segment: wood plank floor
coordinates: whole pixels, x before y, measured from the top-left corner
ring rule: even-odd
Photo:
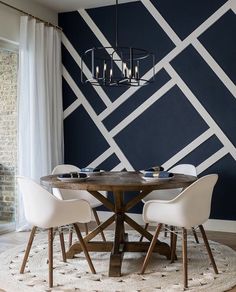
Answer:
[[[28,232],[18,232],[20,233],[15,232],[11,232],[6,234],[0,235],[0,252],[2,252],[17,245],[25,244],[27,242],[29,234]],[[230,247],[236,251],[236,233],[216,232],[211,231],[207,231],[207,233],[208,239],[221,243]],[[233,289],[227,291],[233,292],[236,292],[236,285]],[[1,290],[0,288],[0,292],[6,292],[8,291]],[[81,227],[81,231],[83,229],[82,225]],[[41,234],[39,234],[39,236],[44,236]],[[1,282],[0,285],[1,287]]]

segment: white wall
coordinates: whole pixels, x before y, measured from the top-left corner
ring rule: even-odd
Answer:
[[[0,38],[6,39],[11,41],[18,42],[19,38],[19,31],[20,17],[22,14],[12,9],[0,4]],[[41,5],[36,3],[31,0],[3,0],[7,3],[29,13],[53,24],[57,24],[57,12],[49,9]]]

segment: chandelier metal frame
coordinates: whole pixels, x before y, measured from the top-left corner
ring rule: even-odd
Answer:
[[[149,84],[155,80],[155,55],[147,50],[133,47],[121,46],[118,45],[118,0],[116,0],[115,45],[115,47],[94,47],[87,50],[85,52],[81,58],[81,83],[89,83],[95,86],[141,86]],[[140,76],[141,68],[145,68],[145,62],[150,64],[152,68],[148,77]],[[86,66],[89,70],[89,73],[85,74],[85,70]],[[90,69],[87,67],[90,63]]]

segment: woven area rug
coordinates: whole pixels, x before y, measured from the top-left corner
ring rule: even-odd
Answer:
[[[59,241],[55,238],[54,249],[54,288],[49,290],[48,285],[47,244],[47,235],[43,234],[41,239],[34,242],[26,269],[25,274],[19,275],[19,269],[24,253],[25,246],[18,246],[5,252],[0,254],[0,287],[8,292],[43,291],[62,291],[69,292],[74,291],[129,292],[174,291],[183,291],[182,278],[181,241],[179,237],[177,248],[177,255],[179,259],[171,265],[166,258],[157,254],[153,254],[152,259],[144,275],[139,274],[144,258],[145,254],[137,253],[126,253],[122,265],[122,277],[116,278],[112,278],[107,276],[109,264],[109,253],[98,253],[94,252],[90,254],[96,270],[97,274],[91,274],[87,263],[82,252],[75,258],[63,264],[62,260]],[[210,241],[212,249],[219,272],[217,276],[211,267],[205,247],[201,239],[200,244],[196,244],[190,235],[188,238],[188,253],[189,263],[188,267],[189,275],[189,291],[208,291],[221,292],[231,288],[236,285],[236,253],[230,248],[217,243]],[[139,235],[131,231],[129,235],[130,240],[139,240]],[[106,235],[107,240],[112,238],[112,232],[108,231]],[[169,238],[165,238],[161,237],[161,240],[169,242]]]

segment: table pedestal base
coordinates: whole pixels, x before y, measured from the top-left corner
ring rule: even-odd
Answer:
[[[111,252],[113,247],[114,242],[110,241],[105,242],[99,241],[94,241],[86,243],[86,244],[88,251],[95,252]],[[147,252],[150,245],[150,242],[136,242],[133,241],[129,242],[125,242],[123,252],[143,252],[143,253]],[[171,253],[169,245],[163,242],[158,241],[155,247],[153,252],[159,253],[161,255],[166,256],[166,257],[169,261],[171,257],[170,258]],[[75,255],[82,252],[82,248],[81,248],[79,243],[77,242],[75,243],[74,243],[66,254],[66,258],[68,259],[72,259],[76,256]]]
[[[140,193],[136,198],[125,204],[123,196],[123,192],[117,191],[118,192],[113,192],[115,204],[110,206],[106,201],[104,201],[107,205],[115,214],[101,224],[84,238],[85,243],[87,247],[88,251],[105,252],[111,252],[110,256],[110,260],[108,276],[117,277],[121,276],[121,269],[123,257],[125,252],[147,252],[150,245],[150,241],[152,240],[152,234],[146,230],[137,223],[131,218],[126,214],[127,210],[137,203],[140,199],[148,193]],[[115,221],[114,241],[91,241],[92,239],[111,224],[113,223]],[[135,241],[129,242],[128,239],[128,235],[125,231],[124,223],[126,223],[135,230],[148,240],[148,242],[133,242]],[[169,259],[171,258],[171,250],[168,244],[164,243],[158,240],[153,251],[165,256]],[[82,249],[77,241],[76,243],[72,245],[66,255],[68,259],[73,258],[75,254],[80,253]],[[99,199],[101,194],[93,191],[92,194]]]
[[[125,252],[141,252],[146,253],[150,245],[150,242],[128,241],[128,235],[129,234],[125,233],[124,242],[119,244],[119,249],[114,253],[114,241],[108,241],[105,242],[101,241],[92,241],[86,242],[87,249],[91,252],[109,252],[111,253],[110,257],[110,261],[108,275],[112,277],[119,277],[122,275],[121,270],[123,257]],[[161,255],[166,256],[167,260],[171,260],[171,250],[169,245],[165,243],[158,240],[156,245],[154,248],[153,252],[159,253]],[[81,247],[79,242],[75,242],[70,248],[66,255],[67,258],[70,259],[74,258],[75,255],[83,251]]]

